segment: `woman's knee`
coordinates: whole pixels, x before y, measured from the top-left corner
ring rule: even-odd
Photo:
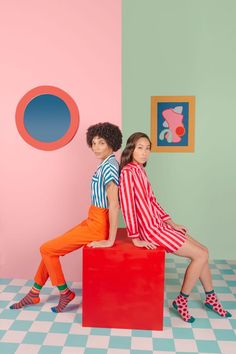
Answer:
[[[44,255],[48,253],[48,242],[47,242],[45,243],[44,243],[41,245],[39,250],[40,250],[41,255]]]
[[[209,253],[208,248],[204,246],[201,250],[200,256],[201,260],[205,263],[206,262],[208,262],[209,257]]]
[[[209,255],[207,247],[200,245],[196,245],[194,242],[193,244],[190,240],[190,244],[191,254],[190,259],[197,261],[199,261],[203,263],[206,263],[208,260]]]

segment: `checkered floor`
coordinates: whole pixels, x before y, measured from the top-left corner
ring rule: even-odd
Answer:
[[[59,353],[68,354],[78,354],[82,353],[89,354],[121,354],[182,353],[213,353],[236,354],[236,261],[217,260],[211,263],[212,274],[214,281],[214,287],[224,307],[233,313],[232,319],[222,319],[210,311],[203,308],[202,303],[204,296],[200,283],[196,285],[189,301],[192,315],[197,318],[194,324],[184,323],[169,307],[171,301],[178,293],[186,265],[186,261],[169,255],[166,262],[166,287],[164,320],[165,326],[163,331],[148,331],[99,328],[81,328],[81,284],[71,282],[70,286],[76,290],[77,296],[75,301],[70,305],[65,313],[55,314],[50,311],[50,307],[58,302],[57,289],[51,287],[48,282],[41,292],[41,303],[23,310],[16,311],[8,309],[9,305],[18,300],[31,288],[32,281],[17,279],[0,279],[0,354],[9,354],[14,353],[29,354],[40,353],[55,354]]]

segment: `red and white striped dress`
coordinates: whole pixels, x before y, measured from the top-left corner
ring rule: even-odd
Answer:
[[[172,227],[164,222],[171,218],[161,207],[157,201],[151,188],[145,169],[140,165],[136,163],[129,163],[121,170],[119,192],[122,212],[127,228],[128,236],[132,238],[139,238],[146,241],[151,242],[159,246],[164,247],[167,252],[174,253],[182,246],[186,239],[185,234],[172,228]]]

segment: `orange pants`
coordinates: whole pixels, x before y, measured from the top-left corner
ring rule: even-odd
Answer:
[[[43,244],[40,248],[42,259],[34,279],[37,284],[43,286],[49,277],[50,277],[52,285],[58,286],[66,283],[59,258],[93,241],[103,240],[108,238],[109,230],[109,226],[108,209],[91,206],[88,214],[88,218],[78,225],[64,234]]]

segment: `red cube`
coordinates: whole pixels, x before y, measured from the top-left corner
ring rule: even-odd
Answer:
[[[111,248],[94,248],[84,247],[83,252],[83,285],[82,292],[83,298],[82,325],[86,327],[121,328],[128,329],[159,330],[163,329],[164,280],[165,256],[165,252],[163,248],[159,247],[153,250],[135,247],[126,235],[126,229],[119,229],[115,245]]]

